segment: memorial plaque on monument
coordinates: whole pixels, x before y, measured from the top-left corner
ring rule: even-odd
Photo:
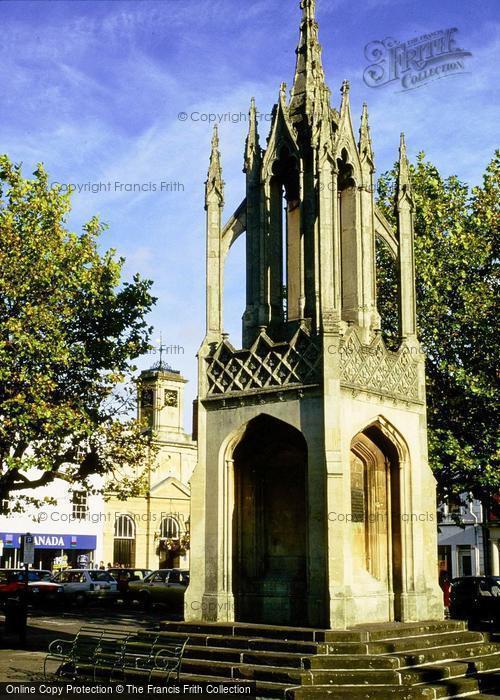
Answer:
[[[365,502],[364,491],[359,489],[353,489],[351,492],[351,510],[352,522],[363,522],[365,517]]]

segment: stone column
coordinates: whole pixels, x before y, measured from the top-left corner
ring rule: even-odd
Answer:
[[[414,231],[413,218],[414,206],[404,137],[401,133],[397,203],[397,211],[399,246],[398,262],[399,266],[399,329],[401,338],[416,338],[416,306],[415,283],[414,250]]]
[[[206,289],[206,307],[207,339],[219,339],[222,331],[222,322],[223,266],[221,243],[221,222],[223,203],[223,182],[218,147],[219,143],[217,130],[214,126],[214,131],[208,176],[205,185],[206,234],[207,238],[206,265],[207,284]]]
[[[491,575],[496,576],[500,576],[500,540],[496,539],[490,539],[490,561]]]

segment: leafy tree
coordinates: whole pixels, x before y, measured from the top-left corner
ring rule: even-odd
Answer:
[[[499,443],[498,359],[499,333],[497,318],[498,296],[500,152],[496,154],[486,170],[482,185],[471,189],[454,176],[443,179],[435,167],[420,152],[416,165],[411,167],[415,209],[415,259],[417,278],[417,309],[420,339],[427,354],[426,364],[430,461],[442,494],[469,491],[482,499],[500,490]],[[383,333],[390,346],[397,343],[396,279],[394,264],[387,251],[381,245],[378,252],[380,310],[385,323]],[[395,223],[394,199],[397,167],[383,175],[378,182],[378,204],[388,219]]]
[[[69,195],[50,187],[45,169],[39,164],[33,179],[24,179],[20,167],[11,163],[7,156],[0,156],[0,503],[5,511],[20,510],[27,502],[40,503],[43,499],[43,487],[58,479],[91,488],[95,474],[113,481],[113,490],[124,495],[140,488],[149,458],[148,440],[140,425],[129,417],[132,388],[122,389],[134,370],[132,360],[147,350],[150,330],[144,318],[155,301],[150,292],[151,282],[135,276],[132,282],[121,283],[122,260],[111,250],[100,256],[97,241],[105,227],[95,218],[84,226],[81,234],[70,233],[64,226],[71,205]],[[40,489],[41,496],[24,494],[25,489]]]

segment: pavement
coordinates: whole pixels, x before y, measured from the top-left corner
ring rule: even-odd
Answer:
[[[122,605],[112,609],[90,606],[82,611],[74,609],[49,611],[45,612],[31,611],[28,616],[26,643],[21,645],[15,634],[6,634],[4,626],[4,616],[0,612],[0,682],[12,681],[23,682],[43,680],[43,666],[49,643],[56,639],[71,639],[82,625],[95,625],[100,628],[104,626],[108,629],[150,629],[158,626],[159,622],[168,618],[164,610],[158,609],[147,613],[138,608],[126,608]]]

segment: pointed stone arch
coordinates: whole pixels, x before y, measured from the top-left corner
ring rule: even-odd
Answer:
[[[404,515],[406,510],[405,499],[409,483],[409,456],[407,444],[400,432],[381,415],[366,424],[352,437],[350,448],[350,470],[353,564],[356,571],[366,571],[386,592],[387,620],[402,620],[405,613],[406,583],[404,572],[405,541],[407,537]]]
[[[398,457],[401,462],[401,467],[409,461],[409,449],[408,444],[401,431],[390,421],[382,414],[379,414],[371,420],[360,426],[359,432],[364,432],[373,428],[380,430],[387,440],[393,444],[397,451]]]
[[[265,217],[267,233],[266,244],[265,278],[268,282],[267,299],[271,330],[280,333],[286,320],[302,318],[303,312],[304,280],[304,257],[302,247],[302,170],[303,166],[294,128],[289,119],[284,91],[282,86],[271,129],[270,139],[263,159],[261,175],[265,206]]]
[[[236,620],[250,622],[276,624],[307,624],[307,545],[308,539],[307,516],[307,443],[302,433],[292,425],[263,412],[249,421],[229,439],[226,445],[226,453],[233,475],[233,491],[234,505],[232,523],[232,584]]]
[[[282,86],[278,103],[276,104],[270,131],[269,141],[265,152],[262,164],[262,180],[265,181],[271,177],[273,163],[279,156],[280,148],[286,143],[291,151],[298,158],[301,156],[297,142],[295,130],[288,116],[288,109]]]
[[[338,148],[336,156],[335,158],[338,175],[338,188],[339,192],[349,187],[357,187],[360,182],[361,176],[358,159],[352,157],[350,148],[345,144]],[[357,150],[355,152],[357,155]]]
[[[347,146],[338,149],[336,162],[337,180],[336,224],[339,232],[341,255],[341,297],[343,320],[360,324],[362,319],[363,295],[363,256],[361,226],[360,200],[358,194],[358,187],[361,181],[361,174],[356,162],[351,156]]]

